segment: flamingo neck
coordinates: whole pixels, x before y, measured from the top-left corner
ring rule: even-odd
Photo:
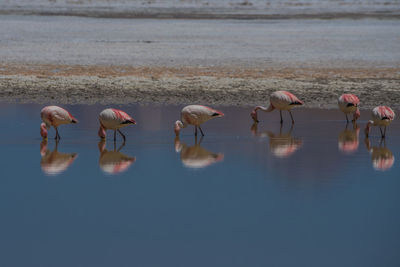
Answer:
[[[182,121],[178,120],[175,123],[174,131],[177,137],[178,136],[179,136],[180,131],[181,129],[186,127],[186,123],[185,125]]]
[[[368,120],[368,122],[365,129],[365,133],[366,137],[368,137],[371,129],[371,126],[375,125],[374,124],[374,122],[370,120],[369,122]]]
[[[360,112],[358,108],[357,109],[354,113],[353,116],[353,120],[356,121],[360,116]]]
[[[273,105],[271,103],[270,106],[268,108],[261,106],[259,106],[255,107],[255,111],[260,110],[264,111],[265,112],[270,112],[274,110],[275,109]]]
[[[40,128],[40,133],[43,139],[46,139],[48,135],[47,127],[45,123],[41,123]]]
[[[100,127],[98,133],[99,137],[103,139],[106,138],[106,131],[104,127],[100,124]]]

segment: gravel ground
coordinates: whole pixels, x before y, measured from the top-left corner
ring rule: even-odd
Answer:
[[[400,20],[376,20],[372,19],[354,20],[339,19],[331,20],[171,20],[143,19],[116,19],[49,16],[11,16],[0,16],[0,100],[4,102],[55,103],[103,103],[107,104],[130,103],[144,103],[179,104],[194,103],[247,106],[267,103],[271,92],[277,90],[288,90],[296,94],[306,102],[308,107],[322,107],[327,108],[335,106],[337,97],[344,92],[351,92],[360,96],[363,107],[370,108],[379,104],[386,104],[399,109],[398,101],[400,94]]]

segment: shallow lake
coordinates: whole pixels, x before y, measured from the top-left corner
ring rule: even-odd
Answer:
[[[370,111],[363,111],[357,128],[344,122],[344,115],[337,110],[298,109],[293,112],[297,124],[291,129],[288,114],[284,114],[285,122],[281,130],[278,112],[258,114],[261,122],[255,128],[249,116],[250,108],[216,107],[225,113],[225,117],[209,121],[204,125],[205,137],[194,139],[192,128],[183,129],[179,141],[174,137],[173,124],[179,117],[181,107],[149,106],[116,106],[134,117],[138,124],[121,129],[128,138],[124,146],[119,136],[115,145],[109,130],[106,142],[100,142],[98,135],[98,114],[105,106],[64,106],[81,122],[76,125],[60,126],[61,141],[55,144],[53,128],[47,143],[42,141],[39,132],[41,105],[13,104],[0,104],[1,133],[0,232],[0,266],[282,266],[400,266],[400,226],[400,166],[398,162],[400,149],[400,124],[397,120],[389,127],[386,140],[381,141],[378,129],[373,129],[372,136],[366,141],[363,132]]]

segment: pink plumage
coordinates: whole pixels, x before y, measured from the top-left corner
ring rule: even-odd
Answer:
[[[103,110],[99,115],[100,126],[98,134],[101,138],[105,138],[106,136],[106,130],[109,129],[114,130],[114,140],[116,140],[116,131],[118,131],[125,141],[126,140],[125,136],[119,129],[128,125],[135,124],[136,124],[136,122],[131,116],[124,112],[124,111],[112,108],[108,108],[108,109]]]
[[[360,116],[360,112],[358,107],[360,102],[359,98],[356,95],[352,94],[342,94],[338,99],[338,105],[340,109],[346,116],[346,120],[349,121],[347,115],[349,114],[353,114],[353,122],[355,122]]]
[[[366,126],[365,131],[366,136],[368,137],[371,127],[372,126],[379,126],[381,133],[382,138],[384,138],[386,134],[386,127],[390,125],[390,124],[395,118],[395,114],[393,110],[390,107],[386,106],[378,106],[373,109],[371,114],[372,120],[369,121]],[[384,128],[383,132],[382,130],[382,125]]]
[[[63,124],[78,123],[78,120],[74,117],[66,110],[60,107],[56,106],[45,106],[41,111],[41,118],[43,122],[41,125],[41,135],[43,138],[47,138],[47,132],[50,127],[54,127],[56,131],[56,135],[55,139],[60,139],[60,136],[58,132],[58,126],[62,125]]]
[[[197,128],[199,128],[202,135],[204,136],[204,134],[200,126],[200,125],[209,120],[215,118],[225,116],[222,112],[206,106],[200,105],[190,105],[183,108],[181,112],[181,120],[176,121],[174,129],[176,136],[178,136],[181,129],[187,127],[187,125],[195,125],[195,135],[197,135]]]
[[[273,93],[272,93],[270,97],[270,105],[268,108],[261,106],[256,106],[251,113],[251,116],[254,121],[254,122],[258,123],[259,121],[258,122],[257,110],[261,110],[266,112],[270,112],[276,109],[280,111],[281,124],[283,122],[282,115],[282,110],[287,110],[289,113],[291,117],[292,121],[293,124],[295,122],[291,113],[291,109],[297,106],[303,105],[304,103],[293,94],[289,92],[285,91],[277,91]]]

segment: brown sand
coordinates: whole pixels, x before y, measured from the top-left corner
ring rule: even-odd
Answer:
[[[142,67],[120,66],[90,66],[68,65],[0,64],[0,101],[6,102],[73,104],[94,103],[111,104],[144,103],[173,104],[181,104],[196,103],[214,105],[229,105],[250,106],[258,104],[267,104],[271,92],[278,90],[289,90],[305,101],[307,107],[315,107],[330,108],[336,106],[337,97],[344,92],[356,93],[362,101],[362,107],[369,108],[381,104],[389,105],[396,109],[400,108],[397,100],[400,99],[400,68],[360,69],[345,69],[333,68],[329,69],[301,68],[262,69],[248,68],[244,69],[224,67]]]

